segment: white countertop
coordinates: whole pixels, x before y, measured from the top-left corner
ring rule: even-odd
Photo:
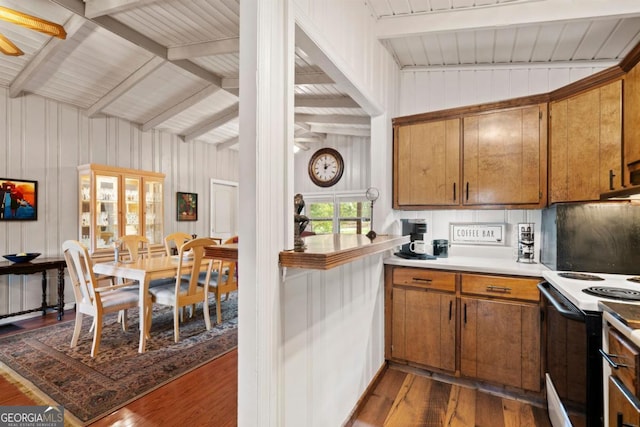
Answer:
[[[434,260],[413,260],[405,259],[395,256],[385,258],[384,263],[390,265],[425,268],[438,269],[496,274],[500,274],[520,276],[539,277],[543,276],[543,271],[549,271],[547,267],[540,263],[528,264],[530,263],[519,263],[512,259],[454,256],[450,256],[446,258],[438,258]]]

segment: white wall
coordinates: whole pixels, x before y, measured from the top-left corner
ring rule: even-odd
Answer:
[[[485,103],[538,94],[547,93],[602,70],[603,68],[580,66],[582,67],[552,67],[544,68],[538,67],[506,69],[504,67],[491,69],[486,67],[475,69],[468,68],[449,71],[438,70],[432,71],[422,70],[402,71],[398,93],[399,101],[398,116],[403,116],[463,106]]]
[[[211,178],[238,181],[238,152],[230,150],[217,151],[214,145],[198,142],[184,143],[175,136],[161,132],[141,132],[139,126],[114,117],[88,118],[85,112],[74,107],[33,95],[26,95],[11,100],[5,87],[0,90],[0,177],[38,180],[38,221],[0,222],[0,253],[41,252],[41,257],[61,255],[60,247],[64,240],[78,238],[78,182],[76,166],[86,163],[97,163],[166,173],[164,192],[165,202],[165,234],[178,230],[208,236],[209,224],[209,184]],[[40,275],[29,276],[0,276],[0,314],[40,307]],[[199,193],[199,220],[195,222],[176,222],[175,195],[177,191]],[[50,303],[55,303],[57,277],[52,270],[48,279],[50,287]],[[67,303],[73,303],[73,294],[67,279],[65,297]],[[11,317],[3,321],[17,320]]]
[[[302,150],[295,154],[294,167],[294,193],[304,193],[328,192],[332,193],[344,191],[366,190],[370,181],[369,173],[370,167],[370,138],[328,134],[324,143],[307,143],[309,150]],[[318,149],[326,147],[334,148],[342,155],[344,162],[344,172],[342,177],[336,185],[328,188],[319,187],[312,182],[308,173],[308,161]]]
[[[382,256],[378,255],[327,271],[299,271],[283,280],[281,296],[283,386],[276,410],[282,414],[282,426],[338,426],[347,420],[352,409],[384,362],[384,326]],[[296,23],[330,59],[346,82],[344,89],[373,116],[370,142],[358,141],[369,145],[368,149],[360,146],[342,147],[350,158],[349,172],[342,183],[344,187],[366,188],[375,184],[389,203],[383,203],[386,216],[390,211],[390,193],[384,190],[390,180],[391,169],[387,165],[391,144],[391,118],[394,105],[398,71],[390,56],[376,40],[373,20],[364,2],[333,0],[324,1],[294,0]],[[304,156],[295,159],[294,187],[303,192],[309,186]],[[349,141],[336,138],[329,142],[337,147],[343,144],[356,144],[356,137]],[[367,170],[376,170],[375,176],[365,176]],[[244,411],[241,397],[239,411]],[[339,184],[329,190],[335,191]]]

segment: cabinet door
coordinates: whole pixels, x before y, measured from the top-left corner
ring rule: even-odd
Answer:
[[[624,386],[617,378],[611,376],[609,379],[609,427],[640,426],[640,403]]]
[[[500,384],[517,387],[526,390],[541,391],[541,366],[540,311],[537,305],[461,297],[461,375]]]
[[[141,206],[140,202],[141,198],[141,179],[138,177],[128,176],[124,176],[123,179],[124,184],[123,187],[122,201],[123,223],[124,224],[123,235],[141,235],[142,220],[141,215]]]
[[[119,175],[95,174],[95,215],[96,229],[94,245],[94,249],[100,249],[109,248],[122,234],[120,227],[120,179]]]
[[[624,163],[628,168],[629,172],[634,176],[625,175],[625,184],[640,184],[640,126],[638,126],[638,120],[640,117],[640,63],[629,71],[624,78],[624,92],[623,96],[624,124]]]
[[[395,158],[394,164],[395,170],[394,177],[395,207],[432,205],[443,206],[455,205],[459,204],[460,150],[460,119],[455,119],[400,126],[396,131]]]
[[[546,180],[546,120],[543,127],[543,116],[547,115],[543,105],[526,107],[471,116],[464,118],[463,157],[463,188],[462,200],[464,205],[541,204]]]
[[[621,80],[561,101],[553,102],[551,106],[550,147],[550,203],[569,201],[578,201],[599,200],[600,193],[621,188],[621,139],[622,135]]]
[[[392,340],[392,358],[399,359],[449,371],[455,371],[455,329],[456,310],[455,295],[394,287],[393,291]]]
[[[145,230],[144,234],[149,240],[150,244],[159,244],[163,243],[164,234],[163,227],[163,181],[144,178],[144,187],[145,207],[143,215],[144,217]]]

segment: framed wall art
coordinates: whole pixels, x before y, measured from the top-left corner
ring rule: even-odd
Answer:
[[[177,192],[177,221],[197,221],[197,193]]]
[[[0,221],[18,221],[37,220],[37,181],[4,178],[0,178]]]

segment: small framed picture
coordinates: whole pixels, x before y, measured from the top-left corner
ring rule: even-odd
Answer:
[[[0,221],[20,221],[37,220],[37,181],[5,178],[0,178]]]
[[[197,194],[195,193],[177,192],[177,221],[197,221]]]

